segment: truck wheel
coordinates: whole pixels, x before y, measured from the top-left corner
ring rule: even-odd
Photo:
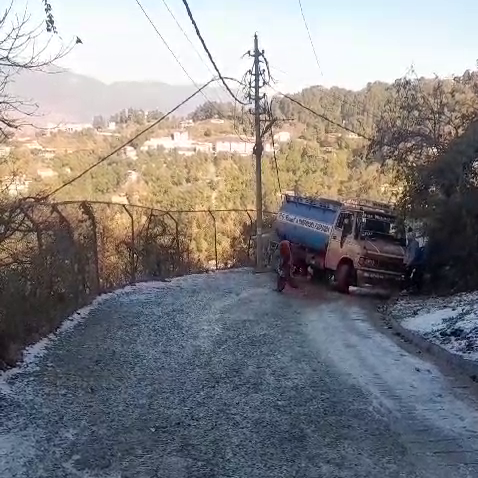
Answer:
[[[337,290],[341,293],[346,294],[350,293],[349,292],[351,273],[351,265],[345,263],[340,264],[335,273],[335,275],[337,286]]]

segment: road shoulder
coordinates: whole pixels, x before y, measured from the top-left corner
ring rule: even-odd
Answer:
[[[382,313],[394,331],[406,340],[412,343],[421,350],[431,355],[440,362],[469,377],[478,383],[478,292],[445,297],[402,297],[390,302],[383,308]]]

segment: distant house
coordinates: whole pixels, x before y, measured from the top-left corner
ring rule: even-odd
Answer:
[[[122,193],[120,194],[116,194],[112,196],[111,197],[111,201],[112,203],[121,204],[125,204],[125,205],[129,204],[129,202],[126,194]]]
[[[209,142],[197,142],[195,143],[194,144],[196,153],[197,152],[211,153],[213,150],[213,144]]]
[[[177,131],[168,136],[156,138],[152,138],[146,141],[140,149],[143,151],[149,151],[157,149],[161,147],[168,151],[174,150],[179,154],[189,156],[194,154],[199,151],[209,153],[214,149],[212,143],[204,142],[199,142],[191,140],[187,131]]]
[[[184,120],[179,123],[181,124],[179,124],[181,128],[187,128],[193,126],[194,124],[193,120],[189,119],[188,120]]]
[[[187,131],[177,131],[168,136],[156,138],[152,138],[146,141],[141,148],[141,151],[145,151],[157,149],[160,147],[162,147],[167,150],[177,149],[182,148],[187,148],[192,146],[192,141],[189,140],[189,135]]]
[[[40,156],[46,159],[52,159],[56,154],[56,150],[51,148],[47,149],[42,149],[44,150],[40,151],[39,156]]]
[[[38,168],[37,171],[37,175],[40,176],[41,179],[50,179],[57,176],[59,174],[50,168]]]
[[[291,135],[289,132],[285,131],[281,131],[275,134],[274,135],[274,141],[277,142],[282,143],[289,142],[291,139]]]
[[[2,145],[1,147],[0,145],[0,157],[7,157],[10,153],[12,149],[11,147]]]
[[[61,131],[70,133],[79,132],[86,130],[93,129],[93,125],[89,123],[69,123],[56,125],[49,123],[47,128],[49,133]]]
[[[133,170],[129,170],[127,173],[127,181],[130,182],[136,182],[139,178],[139,173]]]
[[[214,148],[216,153],[233,153],[241,155],[249,155],[253,153],[254,142],[242,141],[235,137],[225,137],[216,141]]]
[[[43,147],[38,143],[39,142],[35,140],[33,141],[29,141],[24,143],[24,147],[25,147],[31,150],[43,150]]]
[[[123,148],[122,153],[125,157],[132,160],[135,160],[139,157],[135,148],[131,146],[125,146],[127,147]]]
[[[211,118],[213,119],[210,119],[210,123],[215,124],[224,124],[224,119],[215,118]]]
[[[116,130],[116,123],[111,121],[108,124],[107,129],[110,131],[112,131]]]

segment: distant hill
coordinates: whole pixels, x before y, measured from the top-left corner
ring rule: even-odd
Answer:
[[[9,94],[26,99],[38,104],[41,117],[35,118],[35,123],[44,124],[49,121],[54,122],[66,121],[71,122],[90,122],[95,115],[101,115],[108,116],[128,107],[147,110],[158,109],[165,112],[173,107],[197,89],[193,85],[171,85],[159,82],[118,82],[107,84],[93,78],[68,71],[46,73],[26,71],[15,77],[8,89]],[[177,115],[184,115],[193,111],[196,107],[205,102],[204,96],[199,94],[178,111]],[[205,90],[206,94],[211,101],[227,100],[225,93],[217,88],[210,88]]]

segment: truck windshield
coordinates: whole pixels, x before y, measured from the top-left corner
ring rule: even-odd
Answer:
[[[361,237],[371,239],[378,238],[395,241],[402,243],[404,240],[404,235],[402,230],[398,226],[395,217],[371,212],[364,212],[362,218],[361,233]]]

